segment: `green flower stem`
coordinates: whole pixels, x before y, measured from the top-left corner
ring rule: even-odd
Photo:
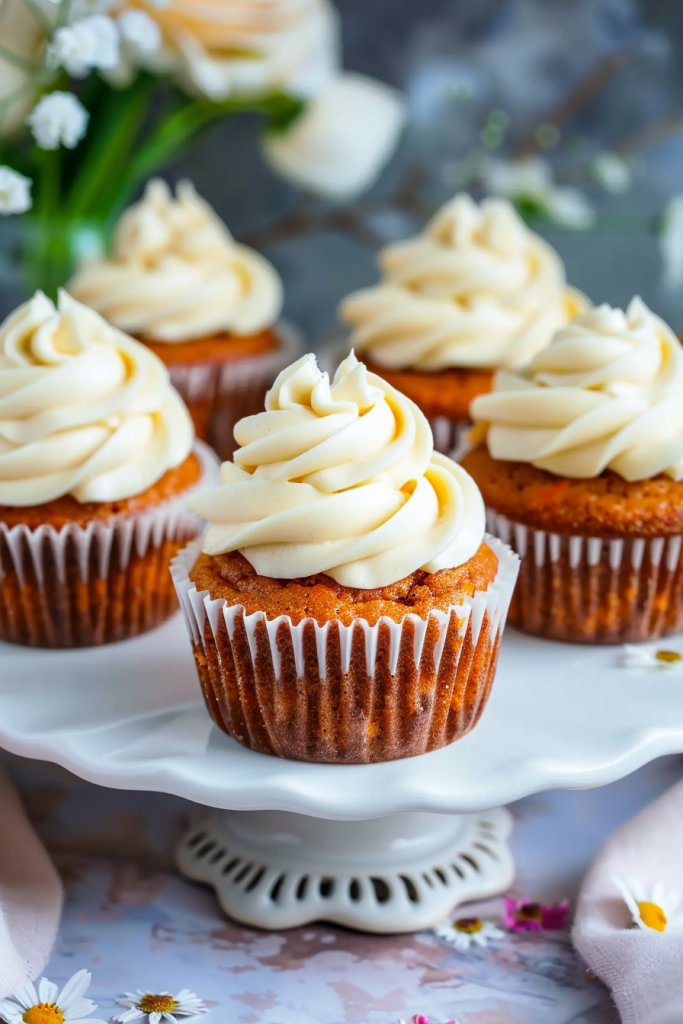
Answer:
[[[61,182],[61,163],[62,155],[60,149],[49,151],[36,149],[37,175],[35,185],[36,196],[33,209],[27,218],[28,230],[27,246],[28,250],[25,265],[26,283],[31,294],[39,287],[50,296],[55,297],[57,289],[64,281],[64,272],[68,273],[68,237],[59,221]]]
[[[84,143],[85,149],[70,188],[67,203],[68,215],[75,219],[91,218],[107,220],[116,204],[116,197],[128,175],[126,170],[130,167],[131,154],[149,107],[154,80],[142,74],[131,87],[123,92],[108,90],[102,102],[91,115],[92,125]]]

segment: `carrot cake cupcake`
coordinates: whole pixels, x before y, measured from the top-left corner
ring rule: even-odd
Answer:
[[[146,344],[169,368],[172,381],[191,411],[198,437],[210,441],[222,457],[229,457],[234,449],[233,428],[238,419],[262,409],[265,392],[297,350],[290,332],[278,323],[282,306],[282,282],[272,265],[255,251],[236,243],[220,219],[187,180],[177,185],[175,199],[164,181],[156,179],[149,183],[142,199],[123,215],[114,233],[110,258],[84,263],[68,287],[71,294],[100,313],[108,322]]]
[[[194,435],[190,415],[169,382],[167,370],[154,354],[61,291],[57,308],[40,291],[0,325],[0,639],[35,646],[58,647],[88,646],[134,636],[161,623],[178,607],[167,567],[171,558],[200,528],[200,521],[184,509],[191,489],[214,478],[215,458],[204,445],[193,449]]]
[[[518,563],[506,545],[484,536],[484,505],[475,484],[462,468],[433,450],[431,429],[417,406],[349,355],[331,383],[309,354],[282,371],[268,395],[264,412],[239,422],[234,433],[241,447],[221,469],[221,485],[191,498],[190,508],[211,522],[203,545],[192,545],[174,562],[174,578],[187,618],[201,686],[214,722],[246,747],[278,756],[318,762],[374,762],[410,756],[439,748],[470,731],[480,717],[492,683],[502,629]]]
[[[493,392],[472,402],[473,439],[483,442],[464,456],[463,463],[479,485],[488,508],[490,530],[511,543],[523,558],[520,579],[513,601],[510,621],[529,633],[562,640],[609,644],[654,639],[683,629],[683,348],[668,326],[635,297],[625,312],[605,305],[592,309],[558,332],[550,346],[538,354],[522,372],[498,374]]]
[[[447,453],[454,450],[464,427],[469,426],[469,404],[474,397],[490,390],[495,369],[519,367],[549,343],[555,331],[589,304],[583,295],[567,287],[563,263],[549,244],[527,228],[508,200],[488,199],[478,206],[468,194],[459,194],[442,208],[419,236],[387,246],[379,255],[380,283],[351,295],[341,303],[340,315],[352,328],[350,344],[371,370],[413,399],[430,420],[437,449]]]

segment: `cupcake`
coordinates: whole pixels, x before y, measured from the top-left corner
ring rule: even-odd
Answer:
[[[462,462],[479,486],[487,506],[491,531],[510,543],[522,557],[520,580],[512,603],[511,622],[527,632],[554,639],[592,643],[618,643],[654,639],[683,629],[683,348],[667,326],[636,297],[625,312],[605,305],[592,309],[558,332],[550,346],[539,353],[520,373],[499,373],[492,393],[472,402],[473,440],[483,442],[466,454]]]
[[[460,194],[444,206],[417,237],[387,246],[378,256],[382,277],[379,284],[352,294],[341,303],[340,315],[352,328],[350,343],[369,368],[415,401],[430,421],[437,449],[448,454],[456,448],[464,429],[470,426],[468,407],[475,396],[490,391],[495,369],[520,367],[549,343],[554,333],[589,304],[581,294],[567,287],[563,265],[558,255],[544,240],[528,229],[507,200],[487,199],[479,207],[467,194]]]
[[[184,508],[191,490],[214,479],[215,458],[204,445],[194,449],[191,417],[169,381],[167,370],[154,354],[61,291],[57,308],[41,293],[15,311],[0,328],[0,639],[33,646],[82,647],[132,637],[161,623],[178,607],[168,569],[170,559],[199,531],[201,522]]]
[[[420,754],[453,742],[473,728],[482,712],[493,680],[500,638],[519,562],[506,545],[485,537],[484,505],[469,475],[449,459],[435,452],[429,423],[414,404],[350,355],[340,366],[331,385],[312,356],[304,356],[280,374],[266,399],[265,412],[242,420],[234,430],[239,446],[232,461],[222,465],[220,487],[193,496],[189,507],[211,523],[202,545],[191,545],[174,563],[173,574],[188,624],[203,694],[215,723],[243,745],[267,754],[308,761],[354,763],[383,761]]]
[[[238,419],[262,409],[265,393],[279,372],[294,356],[298,347],[290,331],[278,323],[282,305],[282,284],[273,266],[255,251],[236,243],[225,226],[187,181],[178,183],[175,199],[164,181],[156,179],[149,183],[143,198],[123,215],[114,233],[110,258],[84,263],[68,287],[71,294],[100,313],[111,324],[146,344],[168,366],[172,381],[190,410],[198,437],[211,443],[223,458],[230,457],[234,448],[233,429]]]

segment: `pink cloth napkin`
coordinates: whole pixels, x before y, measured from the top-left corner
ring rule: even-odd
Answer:
[[[0,770],[0,998],[11,995],[27,982],[36,978],[47,962],[56,937],[62,908],[63,892],[61,881],[45,849],[27,818],[16,792],[5,775]]]
[[[659,881],[668,889],[683,891],[683,783],[679,783],[615,833],[601,851],[583,883],[578,900],[573,935],[574,944],[587,964],[610,988],[624,1024],[681,1024],[683,1020],[683,930],[668,930],[662,933],[630,927],[631,916],[614,883],[614,876],[629,876],[638,880],[646,887]]]

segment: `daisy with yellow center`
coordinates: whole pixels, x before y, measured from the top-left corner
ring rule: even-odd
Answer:
[[[491,923],[476,917],[461,917],[454,920],[446,920],[441,922],[434,927],[434,933],[462,952],[466,951],[473,945],[480,947],[486,947],[489,942],[504,938],[504,934],[501,930]]]
[[[626,668],[641,669],[654,669],[677,673],[683,673],[683,655],[679,652],[672,649],[638,645],[624,645],[621,652],[621,665]]]
[[[646,931],[664,932],[683,929],[683,915],[680,892],[676,889],[667,890],[662,883],[657,882],[648,887],[642,885],[639,880],[633,878],[617,877],[614,882],[622,896],[631,914],[634,926]]]
[[[147,1017],[150,1024],[161,1024],[165,1021],[169,1024],[177,1024],[177,1018],[183,1016],[192,1017],[207,1012],[208,1008],[199,997],[188,989],[184,989],[175,995],[167,992],[155,993],[139,990],[135,993],[126,993],[124,998],[118,1000],[119,1005],[126,1007],[125,1012],[112,1019],[119,1024],[124,1024]]]
[[[79,1024],[106,1024],[100,1019],[93,1018],[89,1015],[97,1008],[97,1004],[84,996],[91,982],[91,974],[85,970],[81,970],[68,981],[60,992],[58,986],[45,978],[41,979],[37,987],[29,983],[21,989],[11,998],[0,1000],[0,1018],[8,1024]]]

